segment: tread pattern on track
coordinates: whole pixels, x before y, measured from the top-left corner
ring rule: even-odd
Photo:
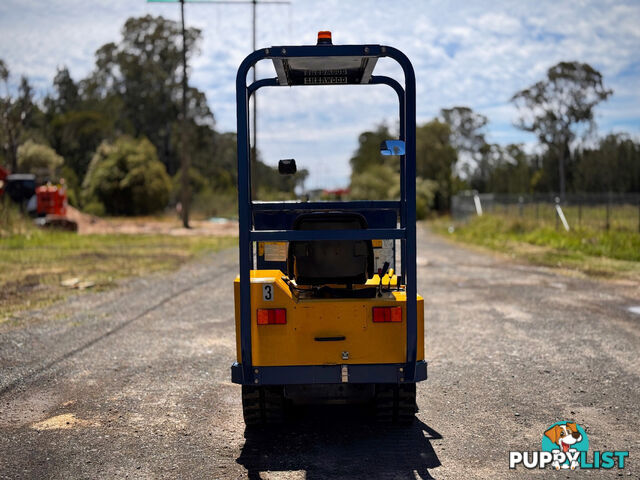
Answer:
[[[282,423],[284,420],[285,407],[284,396],[284,391],[282,386],[262,386],[242,385],[242,400],[244,423],[249,427],[264,425],[273,425]]]
[[[414,420],[417,409],[416,404],[416,387],[415,383],[397,385],[393,384],[376,384],[375,411],[376,420],[381,423],[388,423],[411,424]]]

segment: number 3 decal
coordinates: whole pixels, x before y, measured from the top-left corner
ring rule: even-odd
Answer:
[[[272,301],[273,299],[273,285],[271,284],[267,284],[263,285],[263,300],[268,301]]]

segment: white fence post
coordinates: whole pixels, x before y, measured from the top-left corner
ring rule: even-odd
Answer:
[[[560,200],[557,196],[556,198],[556,202],[555,207],[557,214],[561,221],[564,227],[567,232],[571,229],[570,228],[560,205]]]
[[[477,215],[480,216],[484,215],[483,214],[482,207],[479,195],[476,192],[473,196],[475,206]]]

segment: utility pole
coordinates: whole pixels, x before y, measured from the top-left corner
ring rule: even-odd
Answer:
[[[187,84],[187,71],[186,38],[184,16],[184,3],[191,3],[228,4],[252,4],[252,51],[256,51],[256,34],[257,4],[290,4],[290,0],[190,0],[146,0],[150,3],[180,3],[182,38],[182,55],[183,65],[182,88],[181,149],[181,188],[182,222],[184,228],[189,228],[189,215],[190,199],[188,171],[190,164],[186,143],[187,137]],[[257,96],[254,92],[253,99],[253,138],[251,150],[251,160],[252,170],[254,173],[257,160]],[[253,82],[257,81],[256,65],[253,69]],[[252,190],[255,191],[255,174],[252,178]]]
[[[187,54],[186,33],[184,15],[184,6],[185,0],[177,0],[180,5],[182,48],[182,78],[181,82],[182,92],[182,100],[180,120],[181,128],[181,145],[180,149],[181,173],[181,192],[180,196],[182,224],[184,228],[190,228],[189,222],[190,200],[189,176],[190,160],[188,153],[187,142],[187,90],[188,86],[187,71]],[[176,0],[146,0],[150,3],[175,3]]]
[[[181,212],[183,227],[189,229],[190,194],[189,175],[190,159],[188,155],[187,142],[187,87],[188,89],[187,74],[186,38],[184,16],[184,0],[180,0],[181,14],[182,52],[183,67],[182,84],[182,107],[181,130],[181,191],[181,202],[182,208]]]

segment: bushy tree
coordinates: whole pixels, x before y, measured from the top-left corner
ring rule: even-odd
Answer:
[[[42,180],[54,180],[56,176],[56,170],[63,165],[63,158],[59,155],[50,147],[46,145],[36,143],[31,140],[28,140],[17,149],[17,159],[18,169],[24,173],[31,173],[35,174]]]
[[[534,133],[542,144],[546,146],[552,157],[556,160],[558,168],[558,186],[561,197],[565,193],[567,181],[565,169],[571,157],[571,144],[575,140],[578,130],[582,125],[592,130],[595,125],[594,118],[594,107],[609,97],[613,92],[604,86],[602,75],[588,64],[577,62],[561,62],[547,70],[547,78],[515,94],[511,99],[520,112],[520,117],[515,125],[522,129]]]
[[[389,164],[384,164],[380,165],[373,165],[359,173],[352,173],[350,188],[350,198],[360,200],[372,199],[374,200],[399,198],[399,172]]]
[[[138,140],[128,137],[120,137],[113,143],[103,142],[98,148],[92,160],[83,184],[82,196],[84,205],[89,206],[93,213],[98,213],[102,205],[105,213],[113,215],[136,215],[153,213],[166,207],[169,199],[171,183],[164,166],[158,159],[155,147],[145,138]]]

